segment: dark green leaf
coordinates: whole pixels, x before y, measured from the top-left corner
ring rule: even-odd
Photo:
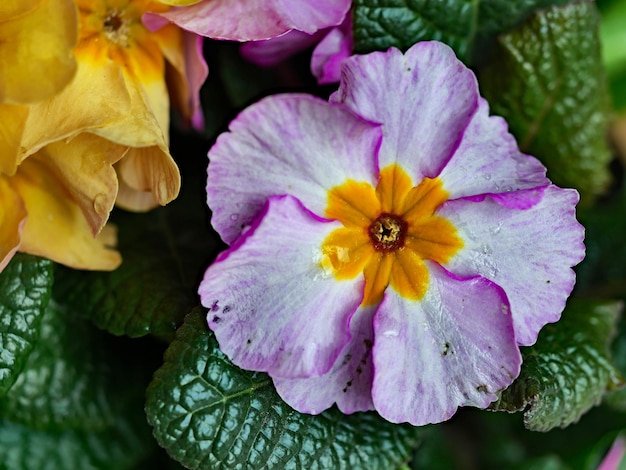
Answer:
[[[610,358],[609,347],[621,309],[621,303],[603,303],[585,300],[570,301],[560,322],[543,327],[536,345],[522,349],[524,360],[520,376],[502,395],[499,401],[491,407],[496,410],[515,411],[525,410],[524,419],[527,428],[538,431],[546,431],[558,426],[564,427],[576,421],[590,408],[599,403],[607,389],[616,386],[621,379]]]
[[[15,384],[0,401],[0,460],[6,468],[13,470],[43,468],[55,470],[78,469],[130,469],[154,452],[155,444],[142,412],[143,396],[149,373],[142,368],[151,364],[134,355],[127,358],[122,350],[111,351],[119,343],[109,344],[106,334],[97,330],[87,321],[70,314],[52,299],[42,319],[40,336]]]
[[[609,102],[606,81],[600,57],[600,45],[598,37],[598,15],[592,1],[581,1],[562,7],[555,7],[538,13],[516,30],[500,38],[496,56],[480,75],[481,88],[491,105],[493,113],[505,116],[522,150],[540,158],[548,168],[548,176],[559,185],[578,188],[584,199],[602,193],[609,183],[608,163],[612,157],[606,143]]]
[[[140,414],[135,413],[132,418],[117,421],[109,428],[99,431],[86,432],[72,429],[56,432],[36,430],[8,421],[0,421],[0,461],[4,470],[31,470],[35,469],[58,470],[78,469],[83,470],[127,470],[146,467],[136,465],[145,459],[153,451],[153,447],[146,437],[146,425]]]
[[[334,409],[317,416],[303,415],[293,410],[278,397],[268,375],[244,371],[232,365],[219,350],[216,341],[206,328],[203,313],[198,310],[189,315],[165,355],[165,364],[156,373],[147,393],[146,411],[158,442],[164,447],[172,457],[191,469],[270,468],[293,469],[385,469],[396,468],[408,459],[412,447],[416,445],[420,429],[388,423],[374,413],[362,413],[346,416]]]
[[[122,265],[114,272],[84,272],[61,268],[55,288],[55,294],[74,310],[93,320],[97,326],[117,335],[136,337],[151,334],[169,339],[188,311],[198,303],[196,289],[203,271],[222,246],[217,235],[210,230],[205,202],[206,161],[204,157],[193,162],[193,168],[183,173],[183,192],[173,203],[145,214],[136,214],[120,211],[114,214],[113,220],[119,227],[119,248],[124,260]]]
[[[386,49],[393,46],[404,50],[419,41],[428,40],[436,40],[446,43],[454,49],[461,60],[471,63],[475,62],[476,52],[484,53],[484,44],[489,42],[496,35],[517,26],[536,9],[565,3],[569,0],[459,0],[356,0],[353,4],[353,22],[355,50],[360,53]]]
[[[5,394],[12,385],[21,371],[39,335],[39,328],[42,316],[49,301],[53,279],[52,262],[24,254],[17,254],[8,265],[0,274],[0,397]]]
[[[415,43],[422,40],[438,40],[451,46],[461,58],[466,58],[469,52],[470,43],[475,33],[475,21],[476,9],[474,0],[443,0],[439,1],[417,0],[355,0],[353,8],[354,39],[356,52],[363,53],[375,50],[385,50],[392,46],[405,50]]]

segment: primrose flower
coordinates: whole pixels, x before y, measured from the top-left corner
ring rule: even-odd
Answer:
[[[146,210],[173,200],[179,191],[180,175],[168,149],[170,97],[188,120],[196,124],[201,122],[197,93],[207,71],[201,56],[200,38],[169,24],[155,31],[148,30],[140,20],[146,11],[165,11],[170,7],[146,0],[77,0],[71,5],[78,30],[78,42],[73,52],[76,59],[76,71],[71,81],[57,93],[46,99],[25,105],[0,104],[0,120],[3,131],[0,135],[0,192],[3,205],[0,217],[0,269],[4,267],[16,251],[32,253],[78,269],[114,269],[121,261],[119,253],[109,248],[115,243],[115,234],[105,226],[114,203],[131,210]],[[49,2],[51,11],[67,9],[65,2]],[[0,78],[4,79],[6,69],[2,69]],[[51,14],[50,21],[59,17]]]
[[[280,36],[290,31],[298,31],[308,34],[312,34],[321,29],[338,25],[342,22],[350,7],[351,0],[171,0],[159,0],[164,4],[175,6],[175,8],[158,14],[185,29],[206,37],[238,41],[262,40]],[[148,24],[153,16],[149,14]]]
[[[199,289],[209,324],[226,355],[241,368],[268,372],[282,398],[300,412],[319,413],[336,403],[344,413],[374,409],[389,421],[420,425],[449,419],[459,406],[487,407],[520,372],[520,345],[532,345],[544,324],[558,320],[576,278],[571,268],[584,257],[583,228],[575,219],[576,191],[555,187],[545,176],[545,169],[535,158],[521,154],[503,119],[489,116],[487,102],[479,96],[476,79],[447,46],[437,42],[421,42],[403,54],[396,49],[346,59],[339,89],[328,102],[306,95],[290,94],[267,98],[243,111],[210,149],[207,190],[213,225],[230,247],[207,270]]]

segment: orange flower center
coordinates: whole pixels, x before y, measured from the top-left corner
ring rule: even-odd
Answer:
[[[444,265],[463,245],[454,226],[448,220],[434,214],[436,209],[448,199],[448,195],[439,179],[426,178],[416,187],[406,172],[400,166],[393,164],[382,170],[376,189],[367,183],[350,180],[329,190],[325,216],[342,222],[343,227],[335,230],[322,243],[323,256],[321,266],[338,280],[352,279],[363,272],[365,280],[364,306],[381,302],[385,289],[390,286],[403,297],[414,300],[422,299],[428,287],[428,271],[423,261],[431,260]]]
[[[163,60],[162,53],[155,39],[155,34],[148,31],[142,23],[142,15],[148,11],[157,13],[166,11],[171,7],[149,0],[77,0],[80,24],[79,32],[80,40],[76,52],[80,59],[98,62],[105,60],[112,60],[131,71],[136,76],[152,75],[154,78],[163,76]]]

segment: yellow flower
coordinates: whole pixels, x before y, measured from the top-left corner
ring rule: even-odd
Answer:
[[[2,66],[0,81],[0,102],[17,103],[29,103],[49,98],[68,84],[75,72],[76,64],[72,51],[77,39],[76,9],[72,0],[3,0],[0,4],[0,62]]]
[[[189,36],[172,24],[152,32],[144,27],[140,19],[146,11],[161,12],[170,7],[144,0],[75,0],[78,13],[79,39],[74,51],[77,62],[76,74],[67,86],[51,98],[25,106],[0,105],[0,200],[13,202],[4,206],[0,215],[0,270],[16,250],[40,255],[74,268],[106,270],[116,268],[121,261],[119,254],[110,248],[115,242],[114,233],[105,225],[114,203],[131,210],[147,210],[167,203],[177,196],[180,185],[179,171],[168,150],[168,137],[170,100],[166,83],[178,85],[172,95],[188,117],[192,112],[189,95],[193,92],[186,84],[185,71],[189,65]]]

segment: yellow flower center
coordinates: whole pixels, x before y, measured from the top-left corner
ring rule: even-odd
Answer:
[[[376,189],[367,183],[350,180],[329,190],[325,217],[340,220],[344,227],[334,230],[322,243],[322,267],[337,279],[352,279],[363,272],[365,280],[364,306],[381,302],[384,291],[389,285],[406,299],[419,300],[424,296],[428,286],[428,271],[423,260],[431,260],[441,264],[446,263],[464,245],[452,223],[434,214],[436,209],[448,199],[448,195],[439,179],[426,178],[416,187],[406,172],[400,166],[393,164],[382,170]]]
[[[156,77],[163,77],[163,59],[161,51],[153,33],[147,30],[142,21],[143,14],[149,11],[157,13],[165,11],[171,7],[149,0],[77,0],[79,11],[80,26],[79,31],[79,44],[76,51],[80,59],[100,62],[105,59],[113,60],[137,76],[146,77],[147,73]]]

